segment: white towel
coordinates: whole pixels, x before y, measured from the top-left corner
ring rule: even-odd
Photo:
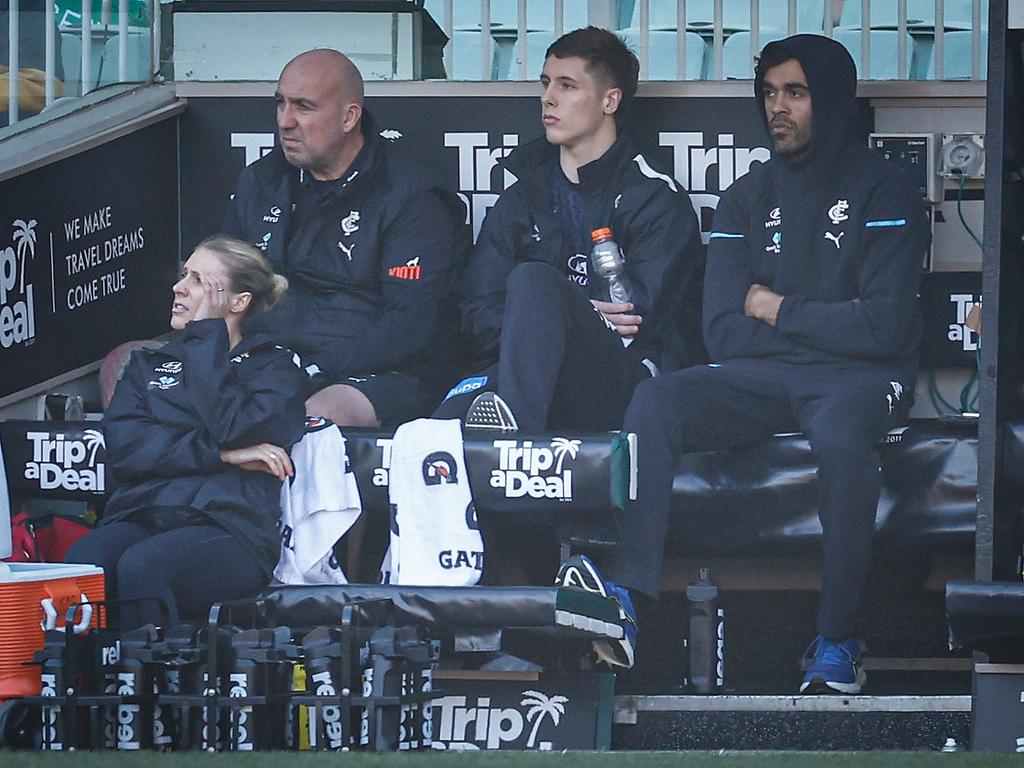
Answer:
[[[282,537],[281,556],[274,573],[275,580],[285,584],[347,584],[347,577],[333,555],[333,546],[355,523],[362,511],[358,488],[347,456],[345,438],[336,426],[328,422],[316,430],[308,429],[303,439],[292,448],[291,455],[295,473],[282,487],[279,529]]]
[[[428,586],[466,586],[478,583],[483,567],[483,542],[479,532],[465,462],[460,421],[420,419],[402,425],[396,430],[392,444],[389,490],[391,506],[391,543],[382,568],[382,582],[387,583]]]

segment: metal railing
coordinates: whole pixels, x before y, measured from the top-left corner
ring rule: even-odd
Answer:
[[[442,55],[449,80],[526,80],[538,77],[546,45],[570,29],[589,23],[617,30],[637,53],[641,66],[641,79],[716,80],[752,77],[753,60],[766,42],[800,32],[814,33],[836,38],[852,52],[862,79],[985,79],[988,0],[424,0],[424,6],[449,38]],[[946,64],[949,53],[954,54],[953,66]]]
[[[30,114],[47,110],[59,100],[75,96],[84,96],[100,86],[115,83],[151,81],[158,71],[161,33],[159,0],[83,0],[81,14],[56,0],[9,0],[7,18],[9,96],[7,107],[7,123],[12,125],[27,116],[20,107],[25,70],[38,70],[43,63],[43,100],[41,110],[33,109]],[[116,50],[117,62],[116,77],[102,71]],[[23,54],[23,46],[32,53],[39,50],[40,37],[43,43],[43,60]],[[131,6],[136,7],[136,20],[143,25],[132,25]],[[98,9],[100,18],[97,25],[92,18]],[[112,24],[115,7],[117,14],[116,24]],[[72,43],[80,44],[80,52],[76,50]]]

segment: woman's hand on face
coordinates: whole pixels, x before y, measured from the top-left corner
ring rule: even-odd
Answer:
[[[262,443],[252,446],[235,449],[221,449],[220,454],[221,461],[249,471],[258,471],[273,475],[279,480],[283,481],[294,474],[294,468],[288,452],[278,446],[268,443]]]
[[[227,316],[229,312],[230,295],[221,278],[204,272],[200,277],[203,289],[203,297],[192,319],[197,320]]]

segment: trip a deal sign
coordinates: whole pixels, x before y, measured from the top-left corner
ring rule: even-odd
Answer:
[[[0,400],[101,359],[113,346],[125,341],[159,335],[168,330],[170,297],[179,257],[177,228],[176,135],[173,118],[31,172],[0,182],[0,388]]]

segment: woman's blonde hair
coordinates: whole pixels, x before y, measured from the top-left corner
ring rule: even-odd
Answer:
[[[287,278],[275,273],[262,253],[249,243],[224,235],[215,235],[204,240],[196,247],[214,252],[219,256],[231,281],[231,290],[236,293],[249,292],[252,296],[249,314],[253,314],[253,310],[260,311],[268,310],[275,306],[288,286]]]

